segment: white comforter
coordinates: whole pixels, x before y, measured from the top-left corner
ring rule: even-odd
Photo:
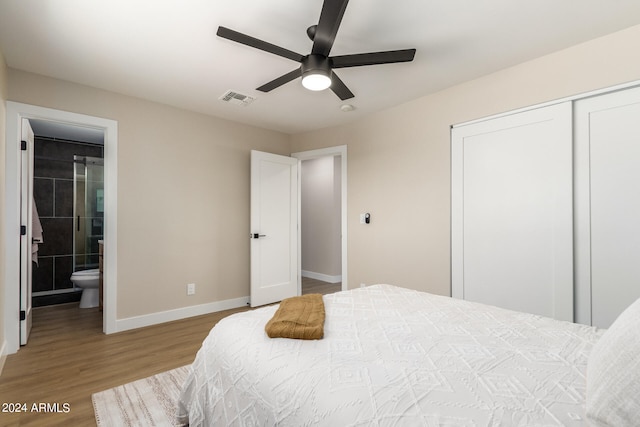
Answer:
[[[268,338],[263,328],[278,307],[272,306],[229,316],[213,328],[197,355],[181,394],[179,418],[193,426],[307,426],[584,426],[585,374],[589,351],[602,332],[594,328],[386,285],[376,285],[325,296],[325,339],[314,341]]]

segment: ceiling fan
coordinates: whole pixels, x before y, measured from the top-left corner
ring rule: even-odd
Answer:
[[[329,88],[342,100],[353,98],[353,94],[339,77],[334,73],[332,69],[391,63],[408,62],[412,61],[415,55],[416,49],[409,49],[334,56],[329,56],[339,27],[349,0],[324,0],[318,24],[310,26],[307,30],[307,35],[313,42],[311,53],[306,56],[221,26],[218,28],[217,35],[221,37],[299,62],[300,67],[269,82],[257,88],[260,92],[268,92],[281,86],[301,76],[304,87],[310,90],[323,90]]]

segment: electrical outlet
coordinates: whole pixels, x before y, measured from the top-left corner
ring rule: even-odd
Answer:
[[[360,283],[360,288],[362,288],[366,286],[366,284],[364,283]]]
[[[194,295],[196,292],[196,287],[195,283],[190,283],[188,284],[187,285],[187,295]]]

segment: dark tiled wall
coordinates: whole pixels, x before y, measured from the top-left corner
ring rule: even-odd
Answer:
[[[43,229],[44,244],[39,245],[38,255],[39,265],[33,267],[33,276],[32,289],[34,293],[38,292],[71,289],[73,286],[70,280],[73,267],[73,199],[74,155],[97,157],[103,157],[103,147],[90,144],[53,140],[36,136],[34,148],[34,197]],[[37,303],[37,293],[34,297],[34,306],[43,305]],[[70,295],[71,301],[75,297]]]

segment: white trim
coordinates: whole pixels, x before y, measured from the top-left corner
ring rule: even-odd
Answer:
[[[116,121],[109,120],[104,130],[104,227],[103,260],[103,333],[108,334],[117,332],[116,322],[117,310],[117,227],[118,198],[117,194],[118,182],[117,156],[118,144],[118,125]]]
[[[301,270],[301,276],[330,283],[338,283],[342,281],[342,275],[328,275],[321,273],[314,272],[305,270]]]
[[[348,246],[347,211],[347,162],[347,145],[338,146],[293,153],[290,155],[301,161],[330,156],[341,156],[341,214],[342,244],[341,248],[342,254],[341,270],[342,284],[342,290],[348,290],[348,261],[347,252]],[[301,197],[298,197],[299,202],[298,213],[298,223],[300,223],[301,204],[300,203]],[[298,246],[299,260],[301,257],[301,244],[299,240]],[[300,181],[300,173],[298,178]],[[299,277],[302,277],[300,272]],[[299,192],[301,186],[299,185]]]
[[[160,312],[158,312],[116,320],[116,328],[118,332],[150,326],[163,323],[217,312],[242,307],[246,307],[249,303],[249,296],[192,306]]]
[[[520,108],[497,114],[480,118],[452,125],[451,128],[455,128],[489,120],[536,109],[571,101],[571,102],[587,98],[640,86],[640,80],[636,80],[634,81],[608,87],[582,93],[542,103]]]
[[[19,229],[19,215],[20,187],[19,170],[20,152],[19,147],[21,123],[22,118],[54,121],[103,130],[105,139],[104,148],[105,167],[104,171],[105,191],[105,247],[104,298],[103,329],[105,333],[117,332],[115,323],[117,310],[116,304],[117,280],[117,145],[118,129],[117,122],[113,120],[20,103],[7,101],[7,111],[5,183],[6,187],[4,204],[5,214],[5,228],[8,237],[12,235],[17,238],[5,238],[6,267],[5,272],[5,296],[4,300],[6,350],[9,355],[19,350],[19,304],[19,270],[20,266],[18,233],[9,232]]]
[[[7,344],[6,340],[4,340],[1,347],[0,348],[0,377],[2,374],[4,366],[7,356],[6,352]]]

